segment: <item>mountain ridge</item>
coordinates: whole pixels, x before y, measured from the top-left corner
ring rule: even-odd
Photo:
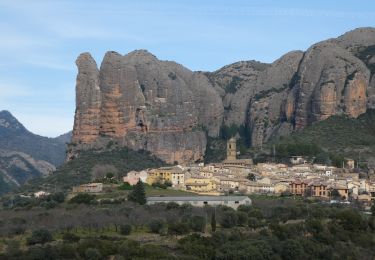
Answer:
[[[375,79],[371,69],[375,60],[375,28],[358,28],[337,37],[316,43],[305,51],[290,51],[270,64],[254,61],[240,61],[225,66],[213,72],[195,72],[175,62],[158,60],[156,56],[146,50],[136,50],[124,55],[110,50],[106,53],[99,68],[89,53],[82,53],[77,60],[78,70],[76,92],[77,105],[72,141],[68,155],[69,160],[79,156],[80,151],[103,147],[110,141],[138,150],[147,150],[168,163],[196,161],[203,160],[207,139],[218,137],[223,127],[242,126],[247,129],[251,145],[256,148],[274,137],[286,135],[334,115],[345,115],[355,118],[367,110],[375,107]]]

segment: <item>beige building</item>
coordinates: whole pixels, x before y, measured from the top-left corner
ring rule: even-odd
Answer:
[[[84,184],[79,186],[73,187],[73,193],[97,193],[102,192],[103,188],[103,184],[101,183],[91,183],[87,184]]]

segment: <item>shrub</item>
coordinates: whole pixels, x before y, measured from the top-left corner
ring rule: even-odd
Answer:
[[[81,193],[70,199],[69,203],[84,204],[88,204],[92,203],[96,196],[94,195],[89,194],[85,193]]]
[[[130,235],[132,229],[131,225],[127,224],[124,224],[120,226],[120,234],[123,235]]]
[[[200,216],[193,216],[190,221],[190,227],[193,231],[198,232],[204,232],[206,225],[206,219],[204,217]]]
[[[168,234],[173,235],[181,235],[185,234],[189,232],[189,227],[187,223],[183,222],[170,222],[172,223],[168,223]]]
[[[101,259],[101,255],[99,250],[94,248],[88,248],[85,252],[85,259],[92,260],[99,260]]]
[[[233,227],[237,225],[237,216],[236,212],[228,211],[226,213],[225,211],[220,220],[220,225],[224,228],[229,228]]]
[[[163,221],[159,220],[151,220],[148,224],[148,226],[151,232],[154,233],[160,233],[160,232],[162,229],[164,225]]]
[[[125,182],[117,188],[120,190],[133,190],[133,186],[132,186],[127,182]]]
[[[72,233],[64,233],[62,237],[63,240],[67,242],[75,243],[79,242],[80,238],[80,237]]]
[[[30,245],[40,244],[44,244],[53,240],[52,234],[47,230],[43,229],[39,229],[41,230],[36,230],[32,232],[31,237],[28,237],[27,240],[27,244]]]

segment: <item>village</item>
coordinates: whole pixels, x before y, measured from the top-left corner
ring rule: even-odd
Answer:
[[[144,170],[139,172],[134,171],[128,172],[122,181],[131,186],[140,181],[154,187],[161,187],[189,192],[204,196],[237,195],[246,195],[257,194],[277,196],[299,196],[315,198],[332,203],[350,203],[350,201],[359,201],[366,205],[370,205],[375,198],[375,182],[365,178],[361,178],[360,173],[356,172],[354,160],[348,159],[343,168],[310,163],[303,156],[293,156],[290,160],[290,164],[260,163],[254,165],[251,159],[237,159],[236,141],[233,137],[227,143],[227,159],[220,163],[214,163],[206,165],[202,163],[183,166],[179,165]],[[85,192],[90,193],[100,193],[103,189],[103,183],[89,183],[74,188],[73,193]]]

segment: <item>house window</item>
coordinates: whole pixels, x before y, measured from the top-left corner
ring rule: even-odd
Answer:
[[[239,201],[235,201],[235,204],[239,204]]]
[[[206,201],[204,201],[204,204],[207,205],[209,203]]]

